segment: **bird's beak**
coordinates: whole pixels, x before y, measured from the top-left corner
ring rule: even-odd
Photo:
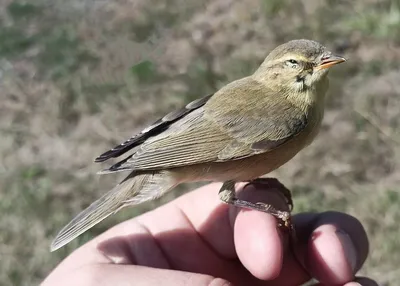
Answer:
[[[330,54],[326,54],[328,55],[323,56],[319,65],[317,67],[316,65],[316,70],[320,70],[324,69],[329,68],[332,66],[346,61],[346,59],[340,56]]]

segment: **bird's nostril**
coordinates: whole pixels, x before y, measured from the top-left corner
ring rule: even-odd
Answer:
[[[326,53],[322,56],[321,61],[327,60],[330,59],[330,58],[332,54],[329,52],[330,53]]]

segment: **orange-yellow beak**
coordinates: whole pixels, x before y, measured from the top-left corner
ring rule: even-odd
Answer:
[[[330,54],[325,56],[321,59],[321,63],[314,69],[319,70],[320,70],[328,68],[335,65],[346,61],[346,59],[340,56],[332,55]]]

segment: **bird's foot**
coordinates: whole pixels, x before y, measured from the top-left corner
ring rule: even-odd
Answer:
[[[278,226],[286,228],[290,230],[294,228],[291,223],[291,215],[290,211],[284,211],[276,209],[273,205],[259,202],[255,203],[251,202],[241,199],[236,198],[235,191],[235,181],[228,181],[224,183],[219,192],[219,198],[225,203],[233,205],[238,207],[256,210],[270,214],[275,217],[278,221]],[[248,184],[260,183],[264,184],[268,182],[270,187],[276,187],[273,189],[281,190],[281,184],[275,179],[260,179],[251,182]],[[286,200],[288,201],[288,206],[292,208],[291,196],[289,195],[289,199],[287,198],[286,194],[288,193],[284,192]],[[290,191],[285,188],[289,194],[290,194]],[[278,187],[277,183],[280,184]]]

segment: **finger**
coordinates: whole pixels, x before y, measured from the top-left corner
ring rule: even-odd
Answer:
[[[180,197],[171,203],[168,207],[174,206],[180,208],[190,221],[193,227],[218,255],[224,258],[232,259],[237,257],[234,244],[233,235],[233,231],[230,223],[229,214],[229,205],[222,203],[219,199],[218,192],[222,185],[223,184],[217,183],[207,185],[185,195]]]
[[[262,212],[236,208],[232,208],[231,217],[231,223],[234,229],[234,239],[236,252],[241,262],[253,276],[263,280],[272,280],[278,276],[282,267],[284,252],[284,243],[275,218]],[[286,211],[288,207],[283,196],[278,192],[269,191],[259,188],[255,185],[251,185],[239,191],[237,196],[241,199],[255,203],[260,202],[267,202],[277,208]]]
[[[126,265],[99,264],[97,265],[92,265],[80,268],[64,277],[63,275],[53,276],[42,283],[42,286],[58,285],[63,286],[71,285],[84,286],[101,285],[105,286],[124,285],[129,286],[154,285],[177,286],[184,286],[188,285],[199,286],[228,286],[233,284],[225,280],[207,275],[198,274],[186,272],[151,268],[138,266]]]
[[[368,253],[368,242],[366,234],[360,222],[353,217],[346,214],[335,212],[328,212],[317,215],[313,214],[303,214],[295,217],[296,226],[299,226],[299,237],[302,237],[304,244],[304,239],[308,239],[306,250],[303,258],[310,273],[316,278],[323,283],[334,284],[344,284],[353,280],[354,275],[364,262]]]

